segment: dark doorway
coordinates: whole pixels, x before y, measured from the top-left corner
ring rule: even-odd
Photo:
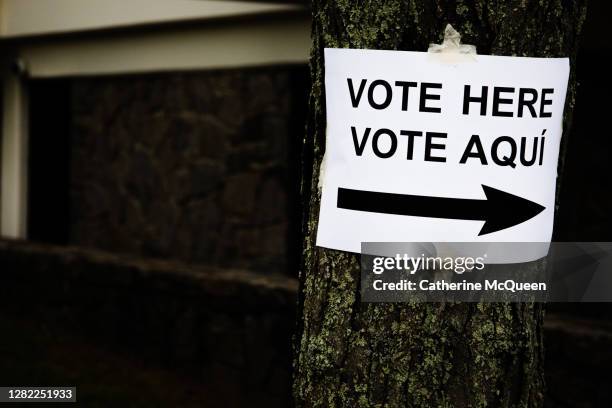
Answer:
[[[63,79],[46,79],[42,80],[30,80],[29,85],[30,110],[29,133],[29,172],[28,229],[27,233],[30,240],[56,244],[67,244],[69,240],[69,201],[70,163],[70,81]]]

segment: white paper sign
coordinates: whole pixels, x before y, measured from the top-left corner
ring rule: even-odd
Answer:
[[[569,60],[565,58],[540,58],[475,56],[469,61],[443,62],[433,54],[417,52],[340,49],[325,49],[325,79],[327,122],[325,164],[322,173],[322,196],[316,245],[359,253],[361,242],[549,242],[552,234],[558,157],[562,130],[562,120],[569,73]]]

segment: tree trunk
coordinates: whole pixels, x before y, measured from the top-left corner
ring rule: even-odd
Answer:
[[[542,407],[544,395],[542,325],[544,308],[537,304],[410,304],[404,303],[372,304],[362,303],[359,296],[360,280],[359,255],[315,247],[320,195],[317,187],[319,167],[325,148],[325,108],[323,51],[325,47],[426,51],[430,42],[441,42],[445,24],[450,23],[463,35],[462,42],[476,45],[479,54],[549,57],[571,57],[572,68],[565,112],[565,129],[561,153],[562,157],[575,96],[574,65],[580,29],[586,15],[586,0],[471,0],[450,0],[324,1],[314,0],[312,7],[313,19],[311,63],[312,84],[308,130],[304,140],[303,197],[305,204],[303,263],[301,272],[300,317],[296,338],[294,394],[297,407],[362,407],[513,406]]]

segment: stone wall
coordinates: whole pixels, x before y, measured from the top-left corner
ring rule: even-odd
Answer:
[[[233,269],[198,268],[175,262],[145,260],[71,247],[56,247],[22,242],[0,241],[0,270],[3,274],[0,289],[0,315],[19,321],[34,323],[52,332],[59,328],[99,345],[113,353],[120,353],[154,367],[162,367],[198,380],[215,391],[217,400],[238,401],[224,406],[245,406],[256,407],[285,407],[290,405],[291,373],[291,335],[294,327],[297,279],[280,275],[270,276]],[[26,344],[32,341],[26,334],[20,334]],[[33,364],[27,356],[19,364]],[[1,366],[6,374],[14,368]],[[45,373],[34,372],[46,381]]]
[[[262,272],[287,272],[297,250],[297,187],[299,158],[297,152],[303,134],[306,73],[304,67],[260,69],[76,79],[72,80],[70,214],[69,244],[102,249],[114,252],[174,259],[217,266],[246,268]]]

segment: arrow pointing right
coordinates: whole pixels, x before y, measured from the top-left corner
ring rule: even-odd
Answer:
[[[534,217],[543,211],[545,207],[526,199],[482,184],[486,198],[485,200],[408,195],[367,191],[342,188],[338,188],[337,207],[343,209],[370,212],[422,217],[465,220],[486,221],[478,235],[483,235],[509,228],[524,222]]]

